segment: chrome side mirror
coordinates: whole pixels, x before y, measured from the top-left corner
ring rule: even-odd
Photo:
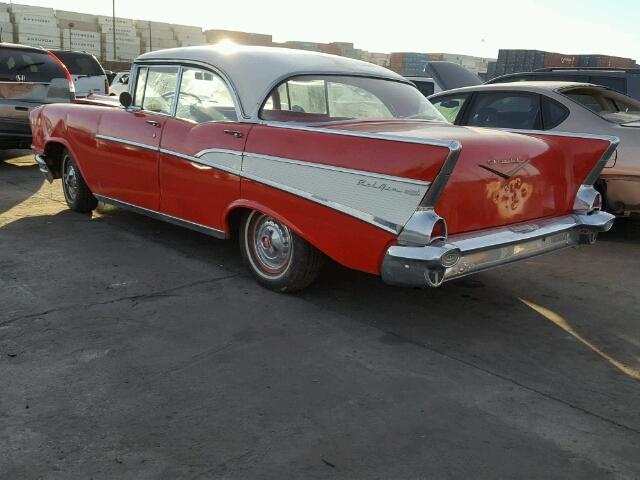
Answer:
[[[132,105],[133,101],[131,94],[127,91],[123,91],[120,95],[119,98],[121,105],[125,107],[125,109],[127,109]]]

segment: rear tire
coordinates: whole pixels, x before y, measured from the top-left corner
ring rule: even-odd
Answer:
[[[258,282],[265,287],[278,292],[295,292],[304,289],[316,280],[320,272],[324,258],[322,253],[277,220],[260,212],[252,211],[243,218],[240,227],[240,246],[243,258]]]
[[[98,202],[88,187],[82,176],[75,160],[68,150],[64,150],[62,155],[61,172],[61,176],[64,196],[67,204],[71,210],[81,213],[88,213],[96,208]]]

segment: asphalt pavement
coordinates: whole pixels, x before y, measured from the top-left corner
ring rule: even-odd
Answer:
[[[102,204],[91,217],[67,210],[59,182],[45,183],[27,152],[0,152],[0,479],[472,479],[639,479],[640,471],[640,222],[620,221],[592,247],[568,250],[455,281],[433,291],[388,287],[377,278],[329,264],[316,285],[300,294],[282,296],[259,287],[245,270],[236,245]]]

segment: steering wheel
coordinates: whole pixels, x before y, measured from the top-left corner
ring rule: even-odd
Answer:
[[[195,94],[188,92],[180,92],[180,96],[184,95],[189,96],[195,98],[199,103],[203,102],[201,98]],[[175,92],[168,92],[161,95],[161,96],[164,100],[168,100],[170,98],[175,96]]]

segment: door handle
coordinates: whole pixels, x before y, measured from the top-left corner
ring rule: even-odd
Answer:
[[[239,131],[225,129],[223,133],[228,134],[233,136],[236,138],[241,138],[243,137],[243,133]]]
[[[146,120],[146,123],[155,127],[159,127],[158,128],[162,125],[160,123],[154,120]]]

